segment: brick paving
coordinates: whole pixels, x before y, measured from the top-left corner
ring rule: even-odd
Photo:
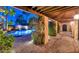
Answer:
[[[25,44],[21,44],[16,47],[14,47],[16,53],[71,53],[75,52],[75,53],[79,52],[79,46],[78,41],[73,39],[71,35],[71,33],[67,32],[63,32],[59,33],[56,37],[49,37],[49,40],[48,44],[44,45],[39,46],[41,45],[29,44],[30,45]]]

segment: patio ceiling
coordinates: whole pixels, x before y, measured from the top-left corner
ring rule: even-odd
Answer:
[[[41,13],[51,18],[61,22],[65,22],[72,21],[75,14],[79,13],[79,7],[77,6],[26,6],[28,7],[24,6],[16,6],[16,7],[21,9],[26,10],[26,8],[28,8],[35,11],[39,13]]]

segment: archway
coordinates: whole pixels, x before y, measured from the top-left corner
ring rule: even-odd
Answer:
[[[67,25],[65,24],[63,24],[62,29],[63,31],[67,31]]]

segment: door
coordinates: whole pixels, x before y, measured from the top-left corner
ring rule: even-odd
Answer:
[[[62,27],[63,32],[64,31],[67,31],[67,25],[65,23]]]

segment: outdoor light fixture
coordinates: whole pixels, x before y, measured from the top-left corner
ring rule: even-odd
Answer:
[[[0,12],[4,12],[6,11],[0,8]]]
[[[17,28],[20,29],[23,27],[21,25],[17,25]]]
[[[51,20],[47,20],[50,22],[51,22]]]
[[[79,14],[76,14],[74,17],[74,19],[79,20]]]
[[[23,28],[28,29],[28,26],[23,26]]]

